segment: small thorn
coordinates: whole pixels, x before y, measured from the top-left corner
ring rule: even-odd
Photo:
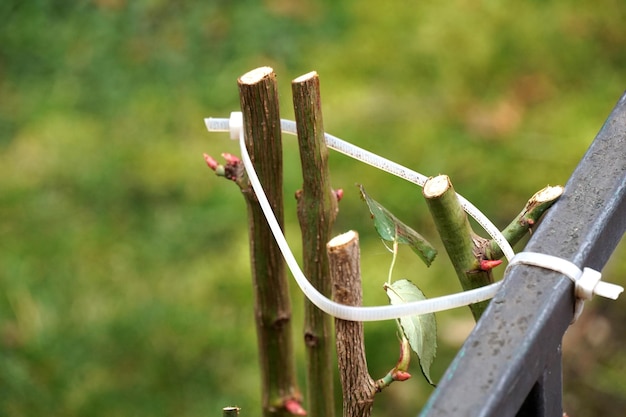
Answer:
[[[338,203],[343,197],[344,193],[343,189],[338,189],[333,191],[336,197]]]
[[[215,171],[219,165],[215,159],[209,155],[205,153],[203,155],[206,162],[209,167],[210,168]]]
[[[494,268],[502,263],[502,260],[481,260],[480,263],[480,269],[484,271],[488,271]]]
[[[289,399],[284,402],[284,407],[290,414],[302,416],[307,415],[307,413],[298,400],[294,399]]]

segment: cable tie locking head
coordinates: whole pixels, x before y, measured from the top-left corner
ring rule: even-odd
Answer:
[[[243,117],[242,112],[231,112],[230,119],[218,118],[204,118],[205,124],[209,132],[230,132],[230,138],[234,140],[238,140],[240,136],[241,132],[243,128]]]
[[[577,280],[575,280],[575,294],[577,301],[576,300],[574,319],[573,317],[572,324],[576,321],[581,314],[584,306],[584,301],[590,300],[594,294],[599,296],[616,300],[624,288],[618,285],[601,281],[602,277],[600,272],[590,268],[584,267],[581,274]]]
[[[585,300],[590,300],[595,295],[614,300],[616,300],[625,289],[619,285],[614,284],[602,281],[601,273],[595,270],[585,267],[583,270],[581,275],[575,283],[576,285],[575,289],[577,298]]]
[[[230,139],[235,140],[239,140],[243,126],[243,116],[242,112],[231,112],[229,123]]]
[[[574,276],[568,276],[574,283],[575,287],[574,291],[576,300],[575,302],[574,315],[572,319],[571,324],[575,323],[581,315],[584,308],[585,301],[591,300],[593,296],[596,292],[596,288],[602,283],[601,279],[602,277],[600,272],[590,268],[584,267],[576,280]]]
[[[581,314],[584,306],[584,302],[590,299],[595,295],[616,300],[624,288],[618,285],[602,281],[601,272],[585,267],[578,279],[574,281],[575,285],[575,292],[576,300],[574,317],[572,323],[576,321]]]
[[[602,281],[601,273],[590,268],[585,267],[582,271],[574,264],[567,260],[550,255],[540,253],[528,252],[519,252],[512,260],[507,268],[516,264],[524,264],[539,267],[558,272],[568,277],[574,282],[576,300],[574,317],[571,323],[575,322],[582,312],[585,301],[591,299],[594,294],[600,296],[616,300],[624,288],[618,285]]]
[[[590,300],[593,296],[596,288],[599,282],[601,282],[601,273],[593,269],[585,267],[582,272],[582,274],[575,282],[575,294],[578,299],[586,300]]]

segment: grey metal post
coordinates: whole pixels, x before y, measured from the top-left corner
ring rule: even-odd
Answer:
[[[483,417],[529,416],[562,417],[560,346],[562,337],[573,316],[574,286],[570,279],[558,273],[535,267],[516,265],[510,269],[500,290],[459,352],[421,413],[422,417],[451,416]],[[626,231],[626,94],[619,101],[567,183],[562,197],[550,210],[533,235],[525,250],[544,253],[567,259],[579,266],[601,270]]]

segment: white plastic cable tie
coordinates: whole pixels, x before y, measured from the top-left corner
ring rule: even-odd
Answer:
[[[514,265],[521,264],[539,267],[561,273],[571,279],[575,285],[575,295],[577,299],[574,318],[572,322],[576,321],[583,309],[584,301],[589,300],[595,295],[611,299],[615,301],[624,290],[624,288],[618,285],[601,281],[601,272],[584,266],[583,270],[570,261],[555,256],[534,252],[520,252],[515,255],[507,267],[507,270]]]
[[[325,139],[328,147],[347,156],[422,187],[428,178],[419,173],[387,159],[327,133],[325,133]],[[457,194],[460,203],[463,208],[494,240],[502,250],[507,260],[511,260],[514,255],[513,249],[497,227],[475,206],[461,195]],[[243,117],[241,112],[232,112],[229,119],[223,119],[207,118],[205,122],[209,131],[229,131],[231,139],[238,139],[243,126]],[[297,136],[297,127],[295,121],[281,119],[281,132]]]
[[[367,307],[361,307],[342,305],[326,297],[312,286],[300,268],[287,242],[256,173],[246,148],[243,130],[240,136],[240,147],[242,159],[250,181],[269,226],[288,266],[297,283],[304,294],[313,304],[328,314],[345,320],[358,321],[377,321],[394,319],[405,316],[427,314],[461,307],[491,298],[494,296],[501,283],[497,282],[474,290],[466,291],[445,296],[398,305],[390,305]]]
[[[376,321],[393,319],[405,316],[427,314],[465,306],[492,298],[502,282],[498,282],[476,289],[425,300],[398,305],[390,305],[367,307],[346,306],[330,300],[312,286],[301,270],[282,232],[252,164],[245,144],[241,113],[233,112],[230,120],[222,119],[204,119],[209,131],[229,131],[232,138],[236,133],[239,138],[243,164],[270,228],[288,266],[301,290],[310,301],[327,314],[346,320],[359,321]],[[326,139],[329,147],[363,162],[422,186],[426,177],[400,165],[327,134]],[[501,247],[509,260],[514,254],[508,243],[497,228],[476,208],[468,201],[457,194],[465,210],[480,223]],[[296,134],[295,122],[281,120],[281,128],[285,133]],[[228,129],[224,128],[228,122]]]

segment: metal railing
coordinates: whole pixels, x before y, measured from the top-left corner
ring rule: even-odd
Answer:
[[[450,366],[420,415],[424,417],[449,416],[496,417],[517,416],[562,417],[561,340],[574,315],[574,285],[570,279],[556,272],[524,265],[516,265],[511,267],[501,288]],[[549,211],[542,223],[538,227],[524,250],[552,255],[571,261],[581,268],[589,267],[599,271],[604,266],[626,230],[626,93],[619,101],[567,183],[562,197]]]

